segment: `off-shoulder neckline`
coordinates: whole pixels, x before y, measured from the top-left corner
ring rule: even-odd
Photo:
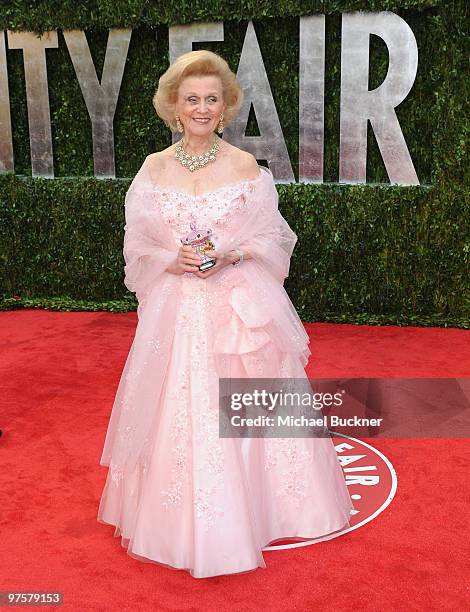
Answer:
[[[187,197],[195,199],[203,197],[207,197],[228,189],[233,188],[247,184],[257,183],[264,175],[272,176],[272,173],[270,169],[263,166],[258,166],[259,170],[259,174],[255,177],[251,179],[242,179],[238,181],[224,184],[213,190],[203,192],[199,194],[191,194],[188,192],[176,189],[171,186],[165,186],[155,183],[149,177],[149,180],[155,190]]]

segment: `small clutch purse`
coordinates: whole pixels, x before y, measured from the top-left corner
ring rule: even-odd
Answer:
[[[191,245],[198,255],[201,257],[202,261],[198,267],[201,272],[203,272],[209,269],[215,265],[217,259],[206,256],[206,251],[215,249],[215,246],[212,240],[212,229],[209,228],[205,229],[198,229],[194,222],[191,222],[190,226],[191,232],[187,235],[180,238],[182,245]]]

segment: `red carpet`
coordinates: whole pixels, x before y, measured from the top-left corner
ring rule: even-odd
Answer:
[[[117,610],[122,611],[159,610],[283,610],[468,610],[468,521],[470,449],[467,439],[395,440],[365,440],[385,454],[398,474],[398,490],[390,505],[371,522],[336,539],[301,548],[264,552],[267,568],[243,574],[198,580],[183,572],[133,560],[113,537],[113,527],[96,523],[96,513],[106,473],[99,461],[113,398],[136,325],[136,314],[74,313],[22,310],[0,313],[1,375],[0,457],[2,554],[0,558],[0,591],[63,591],[63,610]],[[320,377],[470,377],[470,333],[464,330],[319,324],[305,325],[312,338],[308,375]]]

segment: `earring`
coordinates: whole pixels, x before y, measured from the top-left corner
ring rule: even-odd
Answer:
[[[176,114],[175,118],[176,120],[176,124],[178,132],[182,133],[184,132],[184,128],[181,122],[178,114]]]
[[[220,133],[218,134],[222,134],[224,129],[223,117],[223,113],[222,115],[221,113],[217,130]]]

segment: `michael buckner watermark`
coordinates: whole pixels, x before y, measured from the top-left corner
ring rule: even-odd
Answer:
[[[311,378],[219,378],[219,436],[225,438],[257,437],[328,437],[333,433],[361,437],[470,437],[470,379],[446,378],[442,379],[392,378],[345,378],[341,379]]]

